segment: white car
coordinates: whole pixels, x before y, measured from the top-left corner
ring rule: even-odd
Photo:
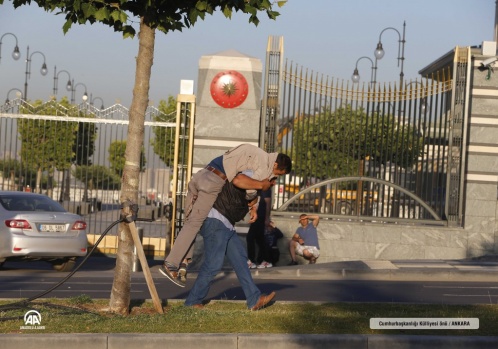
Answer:
[[[87,224],[79,215],[68,212],[58,203],[45,195],[25,192],[7,191],[0,191],[0,268],[7,260],[21,259],[44,260],[50,263],[56,271],[69,271],[73,269],[76,258],[87,254],[88,245],[86,231]]]

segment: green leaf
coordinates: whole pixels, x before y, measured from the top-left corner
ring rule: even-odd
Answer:
[[[110,15],[109,10],[106,8],[108,7],[102,7],[96,12],[95,13],[95,18],[99,21],[103,21],[109,19]]]
[[[71,27],[72,25],[72,21],[70,20],[68,20],[64,23],[63,28],[63,33],[66,34]]]
[[[223,13],[226,18],[231,19],[232,13],[232,12],[231,8],[227,5],[225,5],[225,7],[223,9]]]
[[[249,14],[253,16],[256,16],[257,14],[257,9],[254,7],[248,4],[246,4],[245,7],[244,11]]]
[[[263,0],[261,4],[261,8],[266,9],[267,9],[271,8],[271,4],[269,0]]]
[[[121,18],[122,12],[118,10],[113,10],[110,14],[110,18],[111,18],[115,21],[121,21]]]
[[[188,21],[193,24],[195,23],[197,19],[200,15],[201,12],[196,8],[190,11],[188,17]],[[188,24],[187,26],[189,26]]]
[[[123,11],[120,11],[120,20],[122,23],[126,23],[128,19],[128,15]]]
[[[251,15],[249,19],[249,23],[252,23],[256,26],[258,26],[259,22],[260,22],[257,16],[253,15]]]
[[[91,3],[84,3],[82,4],[81,5],[81,9],[83,12],[85,18],[87,18],[93,16],[95,12],[95,8],[93,7]]]
[[[270,19],[275,20],[280,14],[279,12],[273,11],[267,11],[267,14]]]
[[[206,10],[208,6],[207,1],[200,1],[196,3],[195,8],[199,11],[206,11]]]
[[[134,28],[132,26],[126,25],[124,25],[122,30],[123,34],[123,38],[132,38],[134,37],[136,33]]]
[[[279,6],[280,8],[284,6],[287,2],[287,0],[282,0],[284,1],[277,1],[278,8]]]

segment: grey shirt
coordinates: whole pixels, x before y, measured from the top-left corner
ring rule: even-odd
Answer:
[[[268,153],[258,147],[248,144],[243,144],[227,151],[223,156],[223,165],[228,181],[232,181],[237,174],[246,170],[252,170],[253,174],[252,178],[260,181],[265,179],[269,179],[273,177],[273,168],[277,158],[278,153]]]

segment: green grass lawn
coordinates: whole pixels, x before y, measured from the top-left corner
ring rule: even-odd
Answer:
[[[151,302],[134,301],[132,305],[130,315],[125,317],[107,312],[108,300],[93,300],[86,295],[68,299],[53,299],[33,302],[22,306],[9,306],[12,302],[0,301],[0,333],[165,333],[227,333],[318,334],[413,334],[436,335],[498,336],[498,305],[413,305],[377,303],[331,303],[323,304],[278,302],[260,311],[252,312],[246,309],[245,302],[214,301],[206,305],[205,309],[201,310],[184,307],[182,302],[170,302],[164,305],[164,314],[157,314]],[[371,330],[369,320],[374,317],[379,318],[479,318],[481,328],[474,330]],[[46,329],[20,329],[24,324],[24,314],[31,309],[37,310],[42,316],[41,325]]]

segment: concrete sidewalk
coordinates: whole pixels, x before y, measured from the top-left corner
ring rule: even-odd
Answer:
[[[42,349],[132,349],[140,348],[145,349],[167,348],[172,349],[188,349],[192,348],[201,349],[278,349],[282,348],[289,349],[317,348],[360,349],[460,349],[498,349],[498,337],[429,336],[403,335],[317,335],[283,334],[202,334],[195,334],[35,334],[26,334],[22,335],[8,334],[0,334],[1,349],[35,348]]]
[[[292,279],[297,278],[301,279],[330,280],[389,280],[412,281],[498,281],[498,257],[489,257],[481,260],[395,260],[391,261],[379,260],[346,261],[311,264],[303,264],[292,266],[279,266],[263,269],[253,269],[253,279]],[[228,274],[234,272],[229,268],[225,268],[223,272]],[[192,269],[191,274],[195,275],[196,271]]]

